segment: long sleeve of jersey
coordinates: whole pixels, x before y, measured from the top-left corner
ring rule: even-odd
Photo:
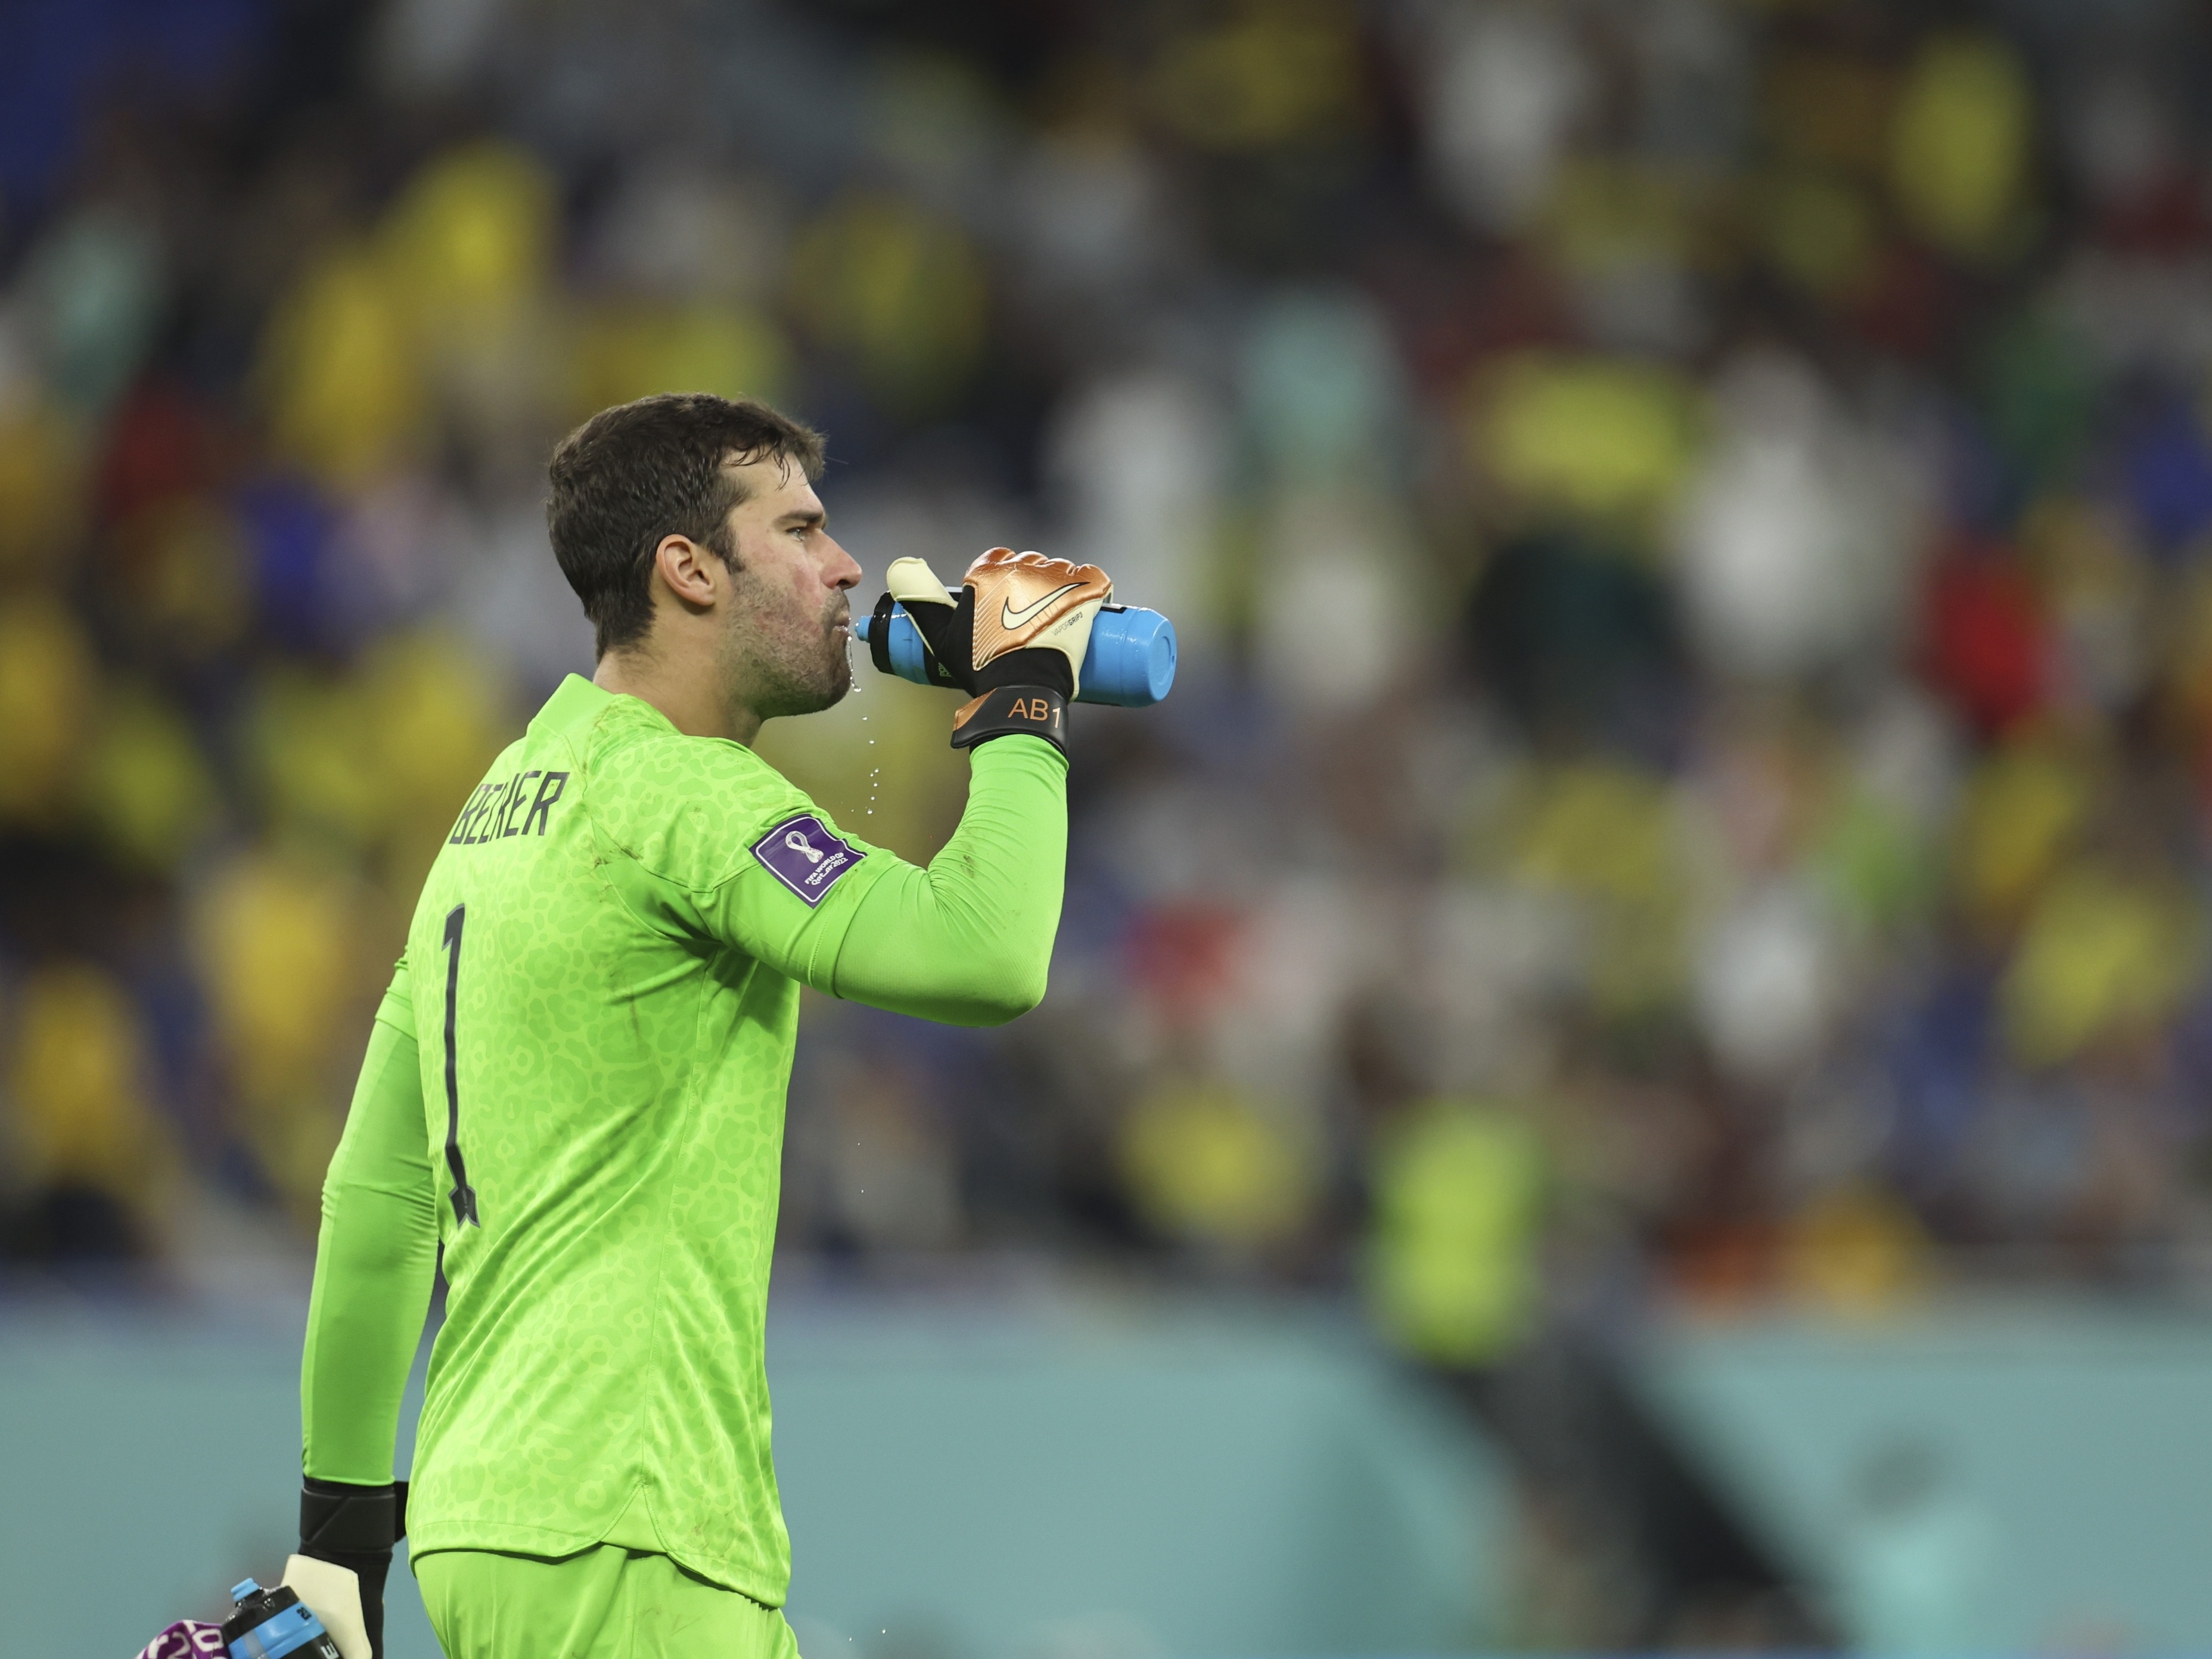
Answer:
[[[974,1025],[1000,1024],[1034,1006],[1042,995],[1062,900],[1066,848],[1066,757],[1042,738],[1001,737],[971,750],[969,797],[958,828],[926,868],[831,828],[819,807],[742,746],[682,738],[662,727],[614,753],[593,771],[589,794],[603,850],[595,868],[643,924],[664,935],[720,943],[820,992],[945,1023]]]
[[[398,1422],[404,1387],[425,1321],[434,1277],[438,1234],[408,967],[404,957],[376,1018],[342,1138],[326,1177],[301,1374],[304,1473],[315,1478],[372,1486],[392,1481]]]
[[[825,988],[837,996],[945,1023],[976,1025],[1002,1023],[1041,1000],[1061,907],[1066,851],[1066,759],[1041,739],[1021,736],[997,739],[974,749],[969,799],[957,830],[926,869],[898,860],[860,896]]]

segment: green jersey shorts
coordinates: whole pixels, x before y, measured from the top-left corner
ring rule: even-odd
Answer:
[[[502,755],[464,808],[426,879],[326,1182],[301,1380],[306,1473],[367,1486],[391,1480],[399,1403],[440,1262],[448,1287],[416,1437],[408,1516],[411,1548],[569,1558],[603,1543],[653,1553],[767,1608],[782,1605],[790,1552],[773,1466],[763,1330],[800,987],[936,1020],[981,1025],[1009,1019],[1041,998],[1060,904],[1066,853],[1065,758],[1050,744],[1017,735],[976,746],[962,823],[926,869],[855,838],[743,744],[684,735],[651,705],[571,677]]]
[[[799,1659],[793,1632],[781,1613],[686,1572],[665,1555],[604,1545],[556,1561],[480,1551],[444,1551],[416,1557],[414,1566],[432,1626],[447,1659]]]

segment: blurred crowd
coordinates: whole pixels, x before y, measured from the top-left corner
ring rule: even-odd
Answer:
[[[1960,1279],[2175,1285],[2206,1273],[2212,848],[2212,222],[2201,18],[2177,0],[1923,5],[1837,0],[1223,0],[1216,3],[621,3],[605,0],[76,0],[0,12],[0,1244],[17,1265],[194,1263],[248,1221],[306,1240],[372,1012],[424,868],[487,760],[590,646],[543,538],[543,460],[592,409],[657,389],[765,396],[828,431],[832,526],[870,572],[914,551],[950,573],[999,541],[1095,559],[1182,631],[1182,683],[1160,709],[1077,711],[1072,882],[1048,1001],[1004,1032],[963,1033],[810,999],[789,1125],[783,1240],[795,1265],[866,1273],[961,1254],[1083,1261],[1205,1282],[1352,1288],[1415,1353],[1484,1366],[1557,1308],[1796,1302],[1864,1313]],[[845,706],[768,729],[761,746],[856,834],[927,858],[960,809],[942,699],[860,664]]]

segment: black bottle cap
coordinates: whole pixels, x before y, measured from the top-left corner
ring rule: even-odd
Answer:
[[[289,1588],[282,1584],[263,1589],[249,1579],[237,1588],[248,1593],[240,1597],[236,1589],[232,1594],[238,1598],[236,1610],[221,1626],[222,1639],[226,1648],[239,1637],[258,1627],[299,1601],[296,1594]]]

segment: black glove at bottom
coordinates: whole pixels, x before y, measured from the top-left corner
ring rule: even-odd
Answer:
[[[1023,733],[1041,737],[1066,752],[1066,694],[1057,690],[1034,684],[1001,686],[985,692],[956,711],[951,744],[954,748],[967,748],[1000,735]]]
[[[406,1481],[379,1486],[359,1486],[306,1478],[301,1495],[299,1553],[350,1570],[358,1580],[362,1620],[375,1659],[383,1659],[384,1588],[396,1542],[405,1534]]]

